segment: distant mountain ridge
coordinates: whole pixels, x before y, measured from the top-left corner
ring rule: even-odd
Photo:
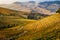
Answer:
[[[44,2],[39,3],[42,4],[46,3],[45,4],[47,3],[48,4],[55,4],[53,3],[58,4],[60,4],[60,1],[46,1]]]
[[[25,2],[20,2],[19,3],[18,1],[13,3],[17,4],[23,3]],[[28,3],[37,3],[34,1],[28,1]]]
[[[57,9],[60,8],[60,1],[45,1],[45,2],[40,2],[40,3],[37,3],[37,6],[35,1],[24,2],[24,3],[23,2],[15,2],[15,4],[20,4],[21,5],[21,3],[22,3],[27,6],[28,5],[29,6],[29,5],[33,5],[33,6],[36,5],[36,7],[44,8],[53,12],[55,12]],[[29,3],[32,3],[32,4],[29,4]],[[27,3],[27,4],[24,4]],[[31,6],[30,7],[31,7]]]
[[[26,2],[14,2],[13,4],[7,5],[0,5],[2,7],[11,9],[20,11],[27,12],[29,13],[33,10],[38,13],[52,15],[50,14],[54,14],[56,11],[57,10],[60,8],[60,1],[50,1],[37,3],[34,1],[30,1]],[[54,13],[51,13],[52,12]]]
[[[49,1],[45,2],[38,3],[40,4],[39,7],[46,8],[48,10],[50,10],[54,12],[59,8],[60,8],[60,1]]]

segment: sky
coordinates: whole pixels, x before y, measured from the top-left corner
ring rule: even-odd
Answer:
[[[57,1],[55,0],[0,0],[0,4],[10,4],[17,1],[21,2],[32,1],[40,2],[47,1]]]

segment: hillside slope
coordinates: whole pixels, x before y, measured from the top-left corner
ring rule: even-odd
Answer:
[[[23,19],[18,19],[6,18],[4,16],[3,20],[0,16],[0,40],[8,40],[9,39],[10,40],[10,36],[11,38],[12,36],[11,40],[12,38],[16,38],[16,34],[17,35],[22,33],[23,32],[22,28],[24,27],[21,27],[31,23],[33,23],[37,20],[33,20]],[[21,32],[21,30],[22,30],[22,31]],[[14,36],[15,36],[15,37],[14,37]]]
[[[26,17],[22,15],[26,14],[26,12],[19,11],[6,8],[0,7],[0,16],[13,16],[15,17],[26,18]]]
[[[0,40],[55,40],[60,38],[60,14],[57,13],[57,14],[55,14],[51,16],[48,16],[49,17],[43,18],[44,19],[38,20],[38,21],[30,20],[28,21],[28,20],[25,20],[25,22],[22,21],[23,22],[22,24],[23,24],[23,26],[20,26],[18,25],[10,28],[5,28],[4,30],[3,29],[2,30],[0,30]],[[16,21],[18,20],[19,22],[21,19],[16,19]],[[27,22],[27,24],[23,24],[23,23],[26,23]],[[12,21],[11,21],[12,22]],[[14,22],[15,23],[15,22]],[[31,22],[31,23],[30,22]],[[20,24],[20,23],[19,24]]]
[[[38,21],[38,22],[30,24],[27,25],[23,27],[24,31],[28,31],[23,35],[21,36],[16,40],[35,40],[40,38],[40,40],[53,40],[60,39],[60,34],[59,36],[60,32],[59,33],[60,29],[60,14],[56,14],[51,16]]]

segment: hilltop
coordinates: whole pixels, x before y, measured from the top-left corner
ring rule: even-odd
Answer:
[[[0,7],[0,16],[5,16],[9,17],[7,16],[11,17],[15,17],[20,18],[18,17],[22,18],[26,18],[27,17],[23,14],[28,14],[25,12],[19,11],[6,8]]]
[[[0,7],[0,13],[4,14],[2,13],[9,14],[24,14],[24,12],[15,10],[10,9],[2,7]]]

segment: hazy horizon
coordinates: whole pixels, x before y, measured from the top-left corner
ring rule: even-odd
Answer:
[[[0,4],[10,4],[17,1],[19,2],[23,2],[32,1],[40,2],[49,1],[60,1],[60,0],[0,0]]]

